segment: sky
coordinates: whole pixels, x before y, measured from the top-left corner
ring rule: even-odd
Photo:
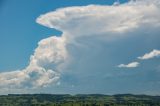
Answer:
[[[95,93],[106,94],[118,94],[126,93],[141,94],[160,95],[160,45],[159,41],[160,16],[159,12],[160,10],[160,2],[157,0],[131,0],[133,1],[120,0],[120,3],[115,2],[115,0],[81,0],[77,1],[73,0],[58,0],[60,1],[52,0],[12,0],[14,1],[6,0],[1,0],[0,3],[0,69],[0,94],[19,93],[46,93],[85,94]]]

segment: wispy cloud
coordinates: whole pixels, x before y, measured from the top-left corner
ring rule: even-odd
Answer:
[[[142,56],[138,57],[138,59],[144,60],[151,59],[155,57],[159,57],[160,55],[160,50],[157,50],[155,49],[149,53],[147,53]]]
[[[160,55],[160,50],[157,50],[155,49],[149,53],[147,53],[142,56],[138,57],[138,59],[143,60],[151,59],[157,57],[159,57]],[[134,62],[127,64],[128,65],[122,64],[118,65],[119,68],[123,68],[121,67],[128,68],[134,68],[139,66],[139,62]]]
[[[128,64],[121,64],[117,66],[120,68],[134,68],[139,66],[139,63],[137,62],[132,62]]]

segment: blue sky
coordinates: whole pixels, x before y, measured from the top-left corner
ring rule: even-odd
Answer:
[[[159,39],[160,17],[158,13],[160,11],[158,3],[154,0],[153,4],[151,0],[147,0],[148,5],[145,0],[126,3],[128,0],[120,0],[121,5],[115,6],[112,5],[116,0],[81,0],[77,1],[73,0],[14,0],[1,0],[0,3],[0,69],[0,81],[5,83],[4,84],[0,83],[0,95],[4,92],[9,93],[69,93],[73,94],[80,93],[99,93],[110,94],[123,93],[146,94],[158,95],[160,92],[159,88],[160,86],[160,46]]]

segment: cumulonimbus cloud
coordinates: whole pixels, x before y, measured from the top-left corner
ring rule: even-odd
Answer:
[[[71,55],[73,51],[78,53],[79,48],[87,46],[95,45],[101,44],[102,40],[104,42],[111,38],[117,38],[120,36],[129,36],[131,32],[134,32],[138,30],[142,27],[147,27],[151,28],[160,27],[160,13],[159,15],[160,8],[159,4],[160,4],[158,0],[154,0],[151,2],[144,0],[138,0],[140,1],[130,2],[116,6],[112,5],[113,6],[90,5],[86,6],[76,6],[58,9],[55,11],[39,16],[36,21],[40,24],[50,28],[54,28],[58,30],[62,31],[62,35],[59,37],[54,36],[44,39],[39,42],[37,47],[33,55],[31,55],[29,65],[24,69],[10,72],[6,72],[0,73],[0,81],[5,83],[0,83],[0,87],[3,88],[8,87],[8,86],[21,88],[22,87],[34,87],[32,88],[42,87],[46,86],[50,84],[56,84],[65,68],[69,61],[75,57]],[[133,63],[126,65],[120,65],[120,67],[134,67],[138,65],[138,63]],[[91,48],[87,48],[91,51],[94,50]],[[79,61],[78,59],[74,61]],[[80,52],[78,55],[81,55]]]

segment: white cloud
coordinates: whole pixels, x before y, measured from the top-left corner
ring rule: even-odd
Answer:
[[[146,4],[146,1],[142,4],[137,1],[137,5],[133,4],[135,3],[122,4],[118,6],[107,6],[93,5],[77,7],[71,7],[59,9],[55,11],[40,16],[37,20],[37,22],[43,25],[51,28],[55,28],[64,32],[68,34],[73,34],[68,36],[70,37],[81,36],[86,35],[90,36],[89,35],[93,36],[97,34],[101,34],[108,33],[119,33],[131,31],[143,24],[153,24],[154,22],[154,26],[160,23],[160,19],[159,21],[160,16],[158,15],[159,9],[156,4]]]
[[[31,55],[29,65],[25,69],[17,71],[7,72],[0,73],[0,82],[5,82],[0,84],[1,89],[8,86],[21,88],[22,87],[29,87],[33,88],[42,87],[46,86],[50,84],[57,84],[62,72],[68,69],[64,67],[68,67],[70,59],[75,62],[82,60],[85,61],[87,58],[85,56],[89,57],[91,55],[92,51],[96,51],[95,55],[98,55],[99,45],[102,44],[102,41],[106,41],[112,38],[117,38],[117,36],[131,36],[130,32],[135,32],[141,28],[144,30],[145,28],[152,29],[156,27],[160,27],[160,17],[159,13],[160,9],[159,2],[153,3],[155,2],[146,3],[146,0],[140,0],[142,1],[130,2],[125,4],[121,4],[117,6],[103,6],[99,5],[79,6],[58,9],[55,11],[39,16],[36,21],[40,24],[48,27],[57,29],[63,32],[60,37],[53,36],[46,39],[41,40],[38,44],[38,46],[35,50],[34,54]],[[140,64],[138,62],[134,62],[127,65],[123,64],[119,65],[119,67],[136,67]],[[80,52],[84,50],[89,52]],[[72,68],[72,66],[69,67]]]
[[[154,50],[149,53],[147,53],[142,56],[138,57],[138,59],[145,60],[150,59],[155,57],[159,57],[160,55],[160,50]]]
[[[48,85],[48,84],[55,83],[57,82],[60,76],[60,72],[58,69],[59,65],[63,63],[67,56],[67,54],[65,48],[65,41],[61,36],[61,38],[53,36],[49,38],[41,40],[38,44],[38,46],[35,50],[34,54],[31,56],[29,65],[23,70],[18,71],[6,72],[0,73],[0,82],[4,82],[0,84],[0,87],[16,87],[20,88],[22,87],[31,88],[44,87]]]
[[[152,59],[150,58],[159,57],[160,55],[160,51],[159,50],[155,50],[155,49],[149,53],[147,53],[142,56],[138,57],[138,59],[143,60]],[[139,63],[137,62],[133,62],[128,64],[127,65],[123,64],[118,65],[119,68],[125,67],[126,68],[133,68],[139,66]]]
[[[121,64],[117,66],[120,68],[134,68],[139,66],[139,63],[137,62],[132,62],[128,64]]]

